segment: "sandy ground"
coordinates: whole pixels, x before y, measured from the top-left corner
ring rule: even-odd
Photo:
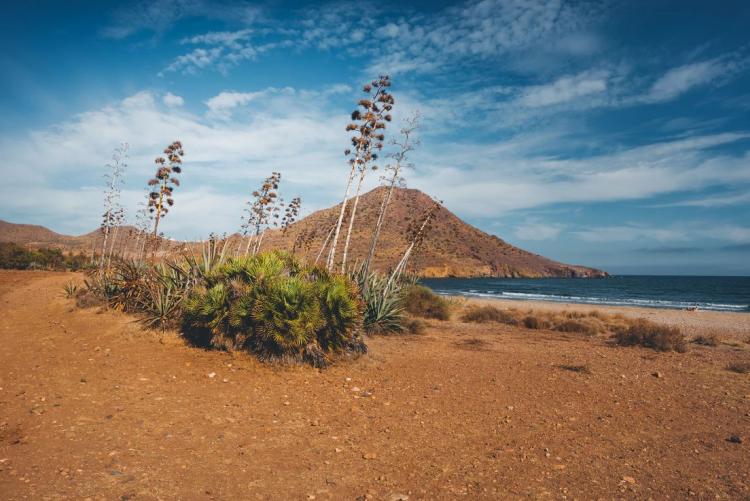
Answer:
[[[647,349],[614,347],[603,339],[490,325],[432,322],[424,335],[370,338],[368,356],[321,371],[306,367],[273,367],[260,364],[248,356],[205,351],[184,346],[176,335],[143,331],[124,314],[77,309],[59,293],[72,274],[0,272],[0,499],[20,499],[498,499],[529,498],[576,499],[684,499],[749,499],[750,493],[750,375],[726,371],[728,362],[750,362],[750,345],[692,346],[688,354],[656,353]],[[591,374],[572,372],[560,366],[586,364]],[[728,441],[733,434],[741,437],[741,444]]]
[[[740,312],[721,312],[704,310],[694,311],[623,306],[604,306],[570,303],[564,303],[537,301],[524,301],[488,298],[473,298],[469,299],[459,296],[451,296],[452,300],[458,304],[490,304],[500,308],[515,308],[521,310],[560,311],[577,311],[588,312],[594,310],[605,311],[612,314],[619,313],[631,318],[645,318],[652,321],[680,327],[683,332],[689,337],[701,334],[714,334],[721,339],[731,342],[741,342],[747,340],[750,336],[750,313]]]

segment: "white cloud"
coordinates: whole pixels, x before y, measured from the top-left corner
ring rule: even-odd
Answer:
[[[607,90],[607,80],[608,74],[604,72],[587,72],[579,75],[561,77],[551,84],[526,87],[518,101],[520,105],[531,107],[537,107],[555,105],[594,94],[600,94]]]
[[[347,166],[341,153],[349,138],[342,126],[347,123],[347,115],[332,113],[327,99],[330,89],[295,91],[267,104],[246,103],[250,111],[231,121],[196,115],[181,108],[173,108],[167,113],[165,104],[149,92],[141,92],[109,106],[76,115],[68,121],[46,128],[34,130],[22,136],[0,138],[0,154],[5,159],[0,171],[6,181],[0,187],[0,214],[19,214],[22,220],[48,225],[72,233],[90,231],[98,225],[98,208],[101,203],[100,182],[113,148],[127,140],[131,146],[126,179],[128,209],[133,212],[142,195],[139,189],[152,174],[153,160],[169,142],[179,138],[185,146],[185,164],[180,187],[175,194],[176,206],[164,223],[165,233],[182,238],[190,238],[210,232],[235,231],[244,201],[260,181],[272,171],[283,172],[282,193],[288,196],[302,195],[305,209],[330,205],[342,195]]]
[[[168,93],[164,95],[162,99],[164,104],[169,107],[178,107],[184,105],[184,99],[180,96],[168,92]]]
[[[653,84],[646,98],[647,101],[655,102],[671,100],[695,87],[705,84],[711,81],[722,73],[723,69],[716,61],[703,61],[674,68],[668,71]]]
[[[571,232],[578,237],[587,242],[603,243],[610,242],[633,242],[645,240],[651,240],[661,242],[675,242],[698,241],[705,239],[709,239],[727,242],[741,243],[750,242],[750,227],[727,224],[717,225],[699,221],[682,222],[679,226],[661,227],[649,226],[633,223],[623,225],[592,228]]]
[[[238,46],[237,41],[249,39],[254,30],[251,29],[241,29],[243,30],[232,31],[210,32],[203,34],[185,38],[180,42],[183,44],[200,44],[217,45]]]
[[[237,92],[225,91],[209,99],[205,103],[211,112],[223,112],[239,106],[245,105],[258,98],[262,97],[265,93],[261,91],[257,92]]]
[[[556,239],[565,228],[565,225],[544,223],[536,221],[527,221],[515,228],[515,236],[521,240],[529,241],[552,240]]]

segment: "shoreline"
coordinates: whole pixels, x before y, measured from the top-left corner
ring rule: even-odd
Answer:
[[[678,327],[688,336],[714,334],[724,341],[743,342],[750,339],[750,314],[743,312],[704,310],[694,311],[666,308],[575,303],[532,300],[509,299],[442,294],[443,297],[449,298],[453,301],[467,305],[490,305],[507,309],[550,311],[556,312],[565,311],[580,311],[587,312],[596,310],[611,314],[620,314],[632,318],[642,318],[656,322]]]

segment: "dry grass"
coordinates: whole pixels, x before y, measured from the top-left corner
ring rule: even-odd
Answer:
[[[672,327],[659,324],[643,319],[634,319],[627,328],[619,331],[615,333],[615,340],[618,345],[625,346],[639,346],[651,348],[657,351],[675,351],[681,353],[687,351],[687,343],[684,336],[677,327]]]
[[[733,372],[741,374],[745,374],[750,373],[750,363],[746,362],[736,362],[730,364],[726,366],[726,369]]]
[[[481,323],[494,322],[502,323],[512,325],[520,325],[515,310],[501,310],[492,306],[487,305],[485,306],[470,306],[464,313],[461,318],[462,321],[467,322]]]
[[[709,334],[705,335],[699,335],[692,339],[691,343],[700,345],[705,346],[716,347],[720,342],[718,338],[715,334]]]
[[[404,327],[406,331],[412,334],[424,334],[427,326],[426,322],[420,319],[416,318],[409,318],[404,321]]]
[[[547,330],[591,336],[604,335],[614,335],[617,344],[629,346],[636,345],[648,347],[660,351],[673,351],[684,352],[688,348],[684,337],[678,328],[658,324],[640,319],[632,319],[619,314],[608,314],[597,310],[585,311],[565,311],[561,312],[528,310],[522,311],[515,309],[501,309],[491,305],[469,305],[461,317],[461,321],[480,323],[494,322],[523,327],[534,330]],[[710,342],[710,339],[702,341]]]

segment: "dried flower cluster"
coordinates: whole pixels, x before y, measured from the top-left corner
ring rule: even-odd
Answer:
[[[117,228],[123,224],[125,214],[124,209],[120,204],[120,199],[124,173],[127,166],[126,161],[128,155],[129,145],[123,142],[119,147],[115,149],[112,156],[112,160],[106,167],[110,170],[105,176],[106,183],[104,201],[104,211],[100,228],[103,235],[100,262],[100,273],[103,273],[104,268],[107,261],[107,256],[112,254],[116,237]],[[114,232],[111,244],[111,248],[108,253],[108,245],[109,237],[114,228]]]
[[[182,159],[184,153],[181,141],[173,141],[164,151],[165,158],[160,156],[155,159],[157,170],[154,178],[150,179],[148,183],[152,190],[149,196],[148,209],[154,220],[153,235],[157,236],[159,221],[169,213],[169,207],[174,206],[173,192],[174,188],[180,185],[179,179],[175,175],[182,173]]]
[[[289,203],[286,207],[283,217],[281,221],[281,227],[284,234],[286,233],[288,229],[297,219],[299,215],[301,208],[301,197],[294,197]]]
[[[387,91],[391,84],[390,76],[385,75],[363,87],[363,91],[369,97],[359,100],[357,109],[351,115],[352,123],[346,126],[346,130],[355,132],[351,139],[352,148],[345,150],[345,155],[349,156],[350,172],[345,194],[327,261],[327,266],[329,270],[333,268],[337,244],[351,186],[357,172],[360,174],[356,189],[350,220],[343,252],[341,268],[345,270],[348,250],[361,188],[367,172],[371,167],[374,171],[378,167],[370,162],[377,160],[379,152],[383,147],[385,123],[392,120],[391,111],[395,102],[393,96]]]
[[[283,200],[278,198],[278,190],[281,179],[281,174],[277,172],[273,172],[269,177],[265,179],[260,188],[252,193],[254,200],[248,203],[248,207],[244,209],[245,214],[242,218],[241,232],[244,236],[249,237],[246,245],[245,254],[248,254],[252,243],[255,242],[253,246],[253,254],[257,253],[262,242],[263,230],[272,225],[277,227],[280,208],[283,207]]]

